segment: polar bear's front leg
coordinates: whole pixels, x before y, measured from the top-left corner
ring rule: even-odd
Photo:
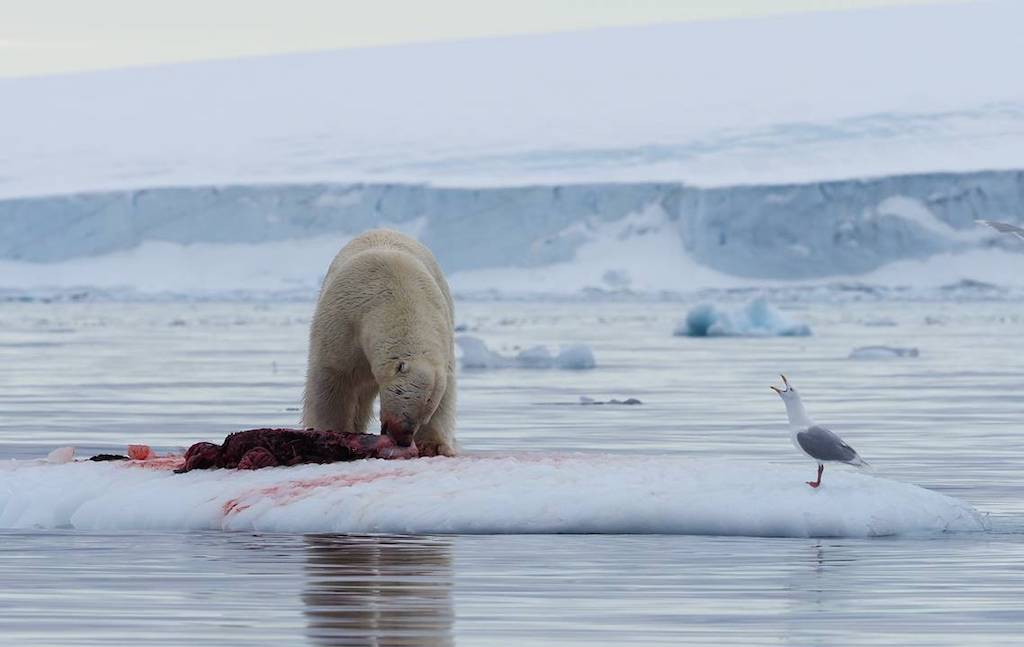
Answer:
[[[456,401],[455,395],[456,388],[454,375],[449,374],[448,383],[440,404],[428,423],[424,424],[416,433],[414,439],[420,456],[456,456],[457,449],[454,437]]]
[[[373,405],[378,393],[378,386],[373,380],[369,381],[360,388],[354,389],[355,402],[353,407],[352,426],[353,430],[357,433],[366,433],[374,431],[367,428],[370,420],[373,416]]]
[[[345,433],[363,433],[370,416],[373,398],[373,382],[368,385],[355,383],[351,376],[345,377],[327,368],[318,367],[309,369],[304,397],[304,405],[302,423],[304,427],[325,431],[333,431]]]

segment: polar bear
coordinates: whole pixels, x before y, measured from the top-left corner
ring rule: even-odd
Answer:
[[[375,397],[380,396],[381,431],[402,447],[415,443],[421,455],[455,455],[455,400],[456,394],[453,304],[445,277],[429,249],[407,236],[391,230],[372,230],[353,239],[334,257],[322,286],[311,327],[302,424],[316,429],[364,433]]]

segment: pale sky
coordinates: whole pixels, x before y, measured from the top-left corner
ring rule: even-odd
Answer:
[[[663,22],[761,16],[770,14],[914,4],[937,4],[933,0],[391,0],[0,0],[0,76],[23,76],[153,64],[343,48],[569,30]]]

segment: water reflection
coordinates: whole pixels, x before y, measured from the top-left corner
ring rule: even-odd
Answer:
[[[772,559],[791,565],[784,570],[784,610],[780,613],[781,629],[788,640],[804,645],[825,646],[842,642],[844,630],[836,626],[832,621],[859,604],[858,598],[870,589],[870,578],[862,579],[857,563],[856,550],[847,548],[845,544],[821,540],[809,541],[797,540],[792,550],[784,552]]]
[[[444,538],[370,537],[309,535],[305,539],[307,549],[305,589],[302,596],[309,640],[316,645],[433,646],[454,645],[453,634],[454,608],[452,593],[452,541]]]

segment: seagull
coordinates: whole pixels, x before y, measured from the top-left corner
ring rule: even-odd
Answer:
[[[791,433],[791,438],[795,447],[817,463],[817,481],[806,481],[813,489],[820,486],[825,462],[843,463],[857,467],[868,466],[859,454],[837,435],[825,427],[816,424],[808,417],[797,391],[788,381],[785,375],[780,375],[785,386],[781,389],[775,386],[769,387],[781,397],[786,407]]]
[[[1014,235],[1024,240],[1024,228],[1019,227],[1008,223],[998,221],[986,220],[976,220],[976,223],[986,225],[1002,233],[1006,233]]]

